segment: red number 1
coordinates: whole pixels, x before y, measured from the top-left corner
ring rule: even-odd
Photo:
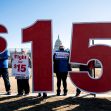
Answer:
[[[33,85],[34,91],[52,91],[52,42],[51,35],[52,37],[51,32],[51,21],[39,21],[37,22],[30,27],[25,29],[23,29],[23,42],[33,41],[32,42],[32,50],[33,66],[33,80],[34,84]]]

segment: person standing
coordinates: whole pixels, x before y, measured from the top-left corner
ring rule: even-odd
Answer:
[[[10,89],[11,85],[10,84],[9,78],[8,67],[8,59],[9,55],[10,55],[8,50],[7,49],[2,53],[0,53],[0,77],[1,75],[4,81],[5,87],[5,89],[7,93],[5,94],[10,95],[11,94]]]
[[[12,70],[13,74],[15,73],[15,79],[17,79],[17,88],[18,94],[16,95],[21,96],[25,93],[25,95],[28,95],[30,91],[29,81],[30,75],[30,71],[29,71],[31,67],[31,61],[29,55],[27,55],[27,51],[24,49],[22,49],[20,54],[15,53],[14,57],[13,58],[12,62],[13,72]],[[18,70],[16,71],[18,72],[14,72],[14,69],[15,71]],[[17,58],[17,62],[15,62],[16,60]]]
[[[57,96],[60,96],[61,91],[60,86],[61,88],[61,80],[63,82],[63,86],[64,90],[63,89],[64,94],[62,95],[66,96],[67,94],[67,90],[68,92],[67,88],[67,84],[66,80],[67,80],[68,71],[72,70],[71,69],[69,62],[69,52],[64,50],[64,46],[62,45],[60,45],[59,50],[55,52],[53,56],[54,66],[54,72],[56,73],[57,81]]]

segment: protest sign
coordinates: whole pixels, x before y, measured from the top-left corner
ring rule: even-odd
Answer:
[[[29,62],[28,57],[28,56],[23,54],[14,54],[12,57],[12,75],[16,76],[27,77],[28,77],[30,73],[29,72],[29,66],[28,68],[29,64],[28,60]]]

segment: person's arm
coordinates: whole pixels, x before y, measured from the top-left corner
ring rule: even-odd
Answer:
[[[53,59],[53,63],[55,59],[55,54],[54,52]]]
[[[8,58],[10,55],[9,51],[8,50],[4,51],[4,52],[0,54],[0,59],[8,59]]]
[[[29,66],[31,69],[31,58],[29,56]]]
[[[68,61],[69,67],[69,71],[72,71],[72,68],[69,60],[70,54],[69,52]]]

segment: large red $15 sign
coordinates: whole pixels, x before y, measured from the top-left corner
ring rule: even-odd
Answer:
[[[73,62],[80,63],[88,64],[88,61],[92,59],[97,59],[101,62],[103,66],[103,70],[101,78],[97,79],[93,79],[89,77],[88,72],[71,72],[69,73],[72,81],[76,86],[84,90],[91,92],[99,93],[104,92],[111,90],[111,73],[110,75],[111,69],[111,49],[110,47],[101,45],[89,47],[89,40],[90,38],[95,39],[97,38],[102,39],[110,39],[111,37],[111,23],[95,23],[89,24],[91,23],[88,23],[84,24],[74,24],[73,27],[72,40],[71,53],[70,62],[73,63]],[[39,21],[35,23],[35,24],[28,28],[24,29],[23,30],[23,42],[27,42],[32,41],[32,49],[33,69],[33,73],[34,91],[52,91],[53,82],[52,75],[52,41],[51,36],[52,38],[51,31],[51,21]],[[2,39],[0,37],[0,42],[2,49],[0,49],[1,53],[3,51],[5,42],[1,42]],[[3,30],[3,26],[0,26],[0,32],[6,32]]]

